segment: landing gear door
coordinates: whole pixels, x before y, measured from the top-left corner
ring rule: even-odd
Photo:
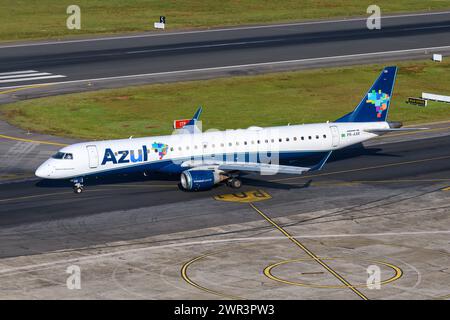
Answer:
[[[95,145],[90,145],[86,147],[87,149],[89,161],[89,168],[97,168],[98,166],[99,159],[97,149]]]
[[[337,126],[330,126],[330,128],[332,136],[332,146],[333,148],[337,148],[339,145],[340,140],[339,131]]]

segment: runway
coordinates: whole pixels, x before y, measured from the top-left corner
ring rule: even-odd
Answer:
[[[80,91],[98,88],[154,82],[182,80],[273,71],[288,70],[310,67],[414,58],[430,58],[432,52],[448,52],[450,48],[450,13],[388,17],[382,19],[382,30],[367,30],[365,19],[355,19],[278,25],[167,33],[149,33],[140,35],[55,42],[38,42],[0,46],[0,89],[4,90],[19,87],[47,83],[55,85],[45,88],[43,94],[59,93],[69,91]]]

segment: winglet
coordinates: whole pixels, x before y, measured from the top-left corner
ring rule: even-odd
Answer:
[[[187,125],[195,125],[196,121],[198,121],[199,118],[202,112],[202,106],[199,106],[199,107],[193,117],[189,122]]]
[[[190,134],[201,132],[201,130],[197,125],[198,120],[202,112],[202,108],[200,105],[193,117],[181,130],[185,133],[192,133]]]
[[[324,166],[327,161],[331,155],[332,153],[332,151],[329,151],[323,159],[316,165],[312,167],[311,168],[309,171],[320,171]]]
[[[202,106],[199,106],[199,107],[193,117],[193,119],[198,120],[202,112]]]

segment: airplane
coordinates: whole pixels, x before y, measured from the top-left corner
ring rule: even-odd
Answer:
[[[192,118],[172,135],[77,143],[63,148],[37,168],[35,176],[45,179],[70,179],[75,193],[80,194],[84,189],[84,178],[101,176],[109,174],[161,172],[180,175],[180,185],[184,191],[202,191],[211,189],[216,185],[224,183],[233,188],[239,188],[242,184],[240,177],[248,173],[271,174],[291,174],[298,175],[322,169],[333,151],[357,144],[389,132],[403,130],[417,130],[423,128],[401,128],[401,122],[388,122],[387,118],[397,72],[397,66],[384,67],[379,76],[354,110],[333,122],[314,124],[291,125],[263,128],[254,126],[244,129],[202,132],[199,126],[199,118],[202,111],[201,106]],[[321,159],[317,164],[307,167],[288,165],[293,161],[313,154],[321,155]]]

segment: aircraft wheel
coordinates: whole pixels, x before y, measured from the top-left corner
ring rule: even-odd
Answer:
[[[74,187],[74,192],[77,194],[81,194],[83,192],[83,188],[81,187]]]
[[[229,184],[232,188],[237,189],[241,187],[242,186],[242,182],[239,179],[233,178],[231,180],[230,178]]]

